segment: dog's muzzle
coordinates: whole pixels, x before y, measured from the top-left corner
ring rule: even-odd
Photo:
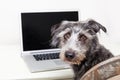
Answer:
[[[73,50],[70,50],[66,51],[62,54],[61,52],[60,58],[65,61],[71,64],[80,64],[82,60],[83,61],[85,59],[85,55],[83,54],[77,53],[77,52]]]

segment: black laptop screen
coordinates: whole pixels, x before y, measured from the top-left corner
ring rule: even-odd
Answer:
[[[52,47],[50,46],[51,34],[51,26],[55,24],[59,23],[64,20],[74,21],[78,21],[78,12],[76,11],[70,11],[66,12],[50,12],[34,13],[21,13],[22,25],[22,34],[23,50],[26,51],[36,50],[47,49],[51,49]]]

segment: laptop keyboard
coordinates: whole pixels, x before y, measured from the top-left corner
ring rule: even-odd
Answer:
[[[59,53],[51,53],[47,54],[37,54],[33,55],[34,57],[37,61],[42,60],[46,60],[55,59],[59,59]]]

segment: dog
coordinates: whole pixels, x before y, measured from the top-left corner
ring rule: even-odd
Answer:
[[[60,23],[53,26],[51,30],[52,39],[51,44],[53,47],[57,47],[61,48],[61,50],[60,55],[59,55],[62,60],[70,64],[72,68],[75,75],[74,80],[80,80],[80,79],[85,73],[86,72],[91,68],[97,64],[103,61],[112,57],[113,57],[113,54],[103,46],[100,44],[98,39],[97,34],[100,30],[104,31],[106,33],[107,31],[105,27],[96,21],[92,19],[88,19],[90,20],[82,21],[63,21]]]

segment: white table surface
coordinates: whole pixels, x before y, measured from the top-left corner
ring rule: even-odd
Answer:
[[[55,79],[66,78],[73,77],[73,73],[71,69],[60,70],[52,71],[42,72],[34,73],[30,73],[30,72],[27,67],[24,61],[20,55],[21,53],[20,49],[20,45],[0,45],[0,80],[13,80],[17,79],[24,80],[32,80],[30,79],[37,80],[42,80],[46,79],[49,80],[47,79],[51,80]],[[120,45],[111,45],[106,47],[116,55],[120,55]]]
[[[49,79],[54,80],[52,79],[66,78],[73,77],[73,73],[71,69],[60,70],[52,71],[40,72],[34,73],[30,73],[24,61],[21,57],[20,55],[21,51],[20,50],[20,46],[18,45],[0,45],[0,80],[14,80],[18,79],[23,80],[21,79],[28,80],[32,80],[30,79],[38,80]]]

